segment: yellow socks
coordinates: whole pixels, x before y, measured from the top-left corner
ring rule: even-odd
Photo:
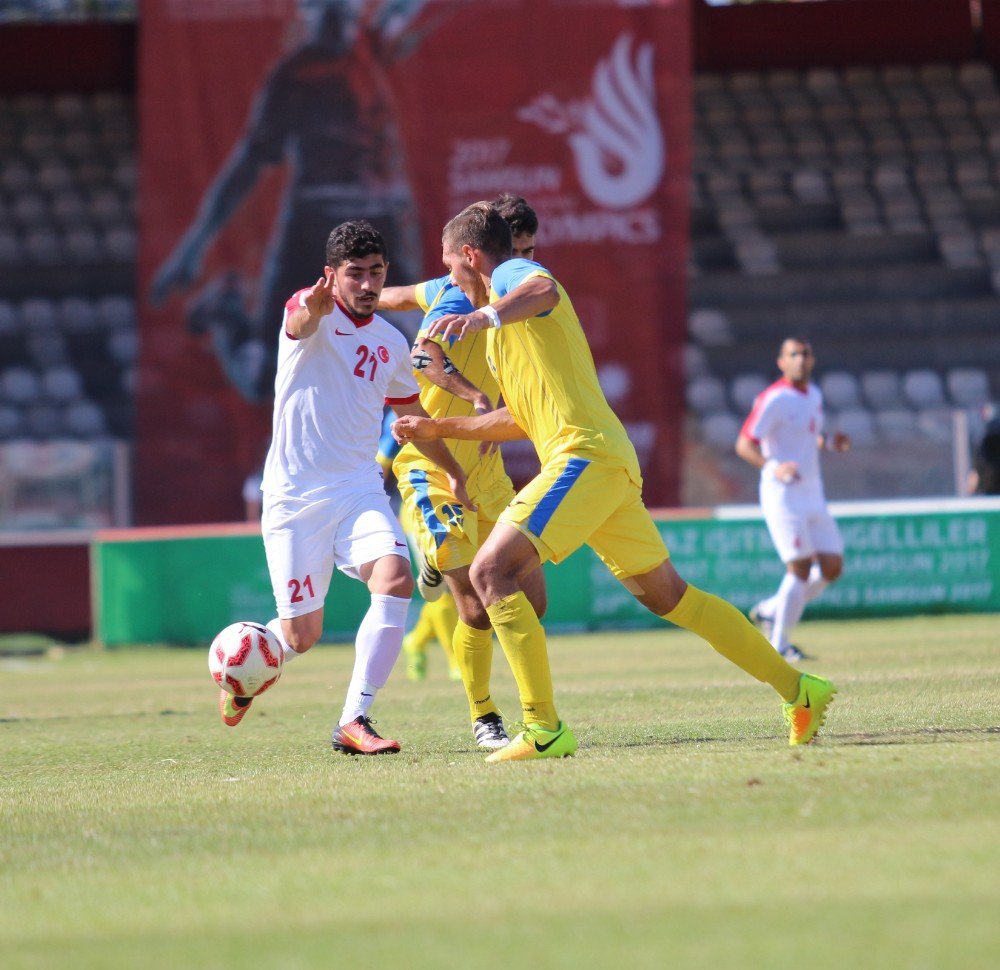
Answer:
[[[663,618],[702,637],[720,654],[760,681],[770,684],[788,703],[797,698],[800,674],[783,659],[757,629],[733,606],[724,600],[689,585],[677,606]]]
[[[471,627],[458,619],[454,634],[453,645],[454,657],[460,668],[470,707],[470,714],[473,721],[489,713],[500,713],[491,697],[490,686],[492,659],[492,629],[480,630]]]
[[[555,730],[559,723],[556,712],[544,630],[525,594],[519,591],[486,608],[493,628],[504,651],[518,687],[525,723],[538,725],[547,730]]]
[[[445,593],[438,600],[424,605],[421,615],[421,619],[426,617],[449,662],[449,666],[454,666],[456,662],[453,653],[453,638],[458,618],[457,608],[454,599],[449,593]]]

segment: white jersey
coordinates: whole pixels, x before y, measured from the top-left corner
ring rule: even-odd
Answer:
[[[811,383],[803,391],[783,377],[771,385],[757,396],[752,409],[740,432],[759,445],[767,463],[761,470],[760,489],[761,503],[765,508],[779,506],[795,511],[802,511],[825,508],[826,501],[821,474],[817,437],[823,430],[823,408],[822,395],[818,387]],[[799,478],[790,483],[780,482],[773,474],[775,464],[794,460],[798,464]]]
[[[376,461],[384,406],[417,401],[418,388],[412,372],[408,340],[378,314],[356,320],[338,305],[320,321],[317,332],[302,340],[290,336],[285,329],[289,312],[304,304],[305,289],[295,294],[286,305],[279,342],[272,438],[264,469],[262,492],[271,495],[311,500],[325,498],[345,483],[381,473]]]

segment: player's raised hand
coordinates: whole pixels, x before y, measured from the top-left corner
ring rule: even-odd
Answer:
[[[798,463],[794,461],[786,461],[777,464],[774,468],[773,474],[776,479],[785,484],[792,484],[800,479]]]
[[[445,339],[461,339],[478,331],[488,328],[491,324],[489,317],[478,310],[470,314],[450,314],[442,316],[432,322],[428,328],[427,333],[429,337],[440,336]]]
[[[396,441],[402,444],[412,441],[430,441],[438,438],[436,422],[432,419],[415,415],[403,415],[393,422],[390,430]]]
[[[322,276],[303,297],[304,306],[311,318],[320,318],[332,312],[334,308],[336,292],[334,278],[332,274],[328,277]]]

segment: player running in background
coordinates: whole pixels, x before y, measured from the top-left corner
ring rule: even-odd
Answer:
[[[812,741],[836,690],[827,680],[795,671],[733,605],[687,584],[674,569],[660,534],[642,501],[638,457],[622,425],[605,400],[587,341],[567,293],[544,267],[526,259],[511,259],[511,230],[496,208],[485,202],[469,206],[447,224],[443,236],[443,261],[461,287],[489,286],[491,303],[472,313],[440,317],[430,325],[429,334],[459,339],[455,346],[486,336],[489,367],[495,372],[505,407],[481,416],[434,418],[402,417],[393,427],[399,440],[510,440],[527,437],[534,443],[541,462],[541,473],[516,495],[475,557],[470,576],[509,662],[518,686],[525,726],[510,744],[487,757],[490,762],[574,755],[578,742],[556,712],[544,630],[523,588],[545,560],[561,561],[582,544],[588,543],[622,583],[652,613],[702,636],[721,654],[759,680],[768,683],[782,697],[792,745]]]
[[[272,442],[264,465],[262,534],[279,617],[266,624],[281,642],[286,663],[312,647],[323,631],[323,606],[334,567],[368,585],[372,602],[357,632],[355,665],[341,717],[332,739],[334,749],[356,755],[399,751],[399,742],[378,736],[368,715],[377,691],[384,685],[399,654],[413,585],[406,542],[390,506],[375,457],[385,404],[402,414],[424,415],[411,369],[408,343],[399,331],[374,312],[388,265],[385,241],[366,221],[351,221],[335,227],[327,242],[324,275],[313,287],[300,291],[287,303],[279,340]],[[467,500],[463,471],[443,444],[424,451],[441,469],[457,495]],[[223,693],[219,700],[224,723],[234,727],[245,715],[252,700]]]
[[[806,658],[788,637],[799,620],[807,603],[820,595],[827,585],[839,579],[843,569],[843,539],[827,507],[818,452],[825,444],[838,453],[850,449],[850,437],[839,432],[828,438],[823,432],[823,400],[819,388],[810,380],[816,359],[808,339],[790,336],[782,342],[776,363],[783,376],[758,395],[736,441],[736,454],[760,471],[760,502],[767,526],[778,553],[787,570],[775,594],[754,606],[749,614],[781,655],[794,662]]]

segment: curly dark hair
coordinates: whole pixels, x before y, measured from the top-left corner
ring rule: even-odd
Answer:
[[[510,226],[513,237],[524,234],[535,235],[538,231],[538,217],[533,209],[524,198],[510,193],[501,193],[492,203]]]
[[[339,225],[332,230],[326,244],[326,264],[334,268],[349,260],[380,253],[388,261],[387,247],[382,235],[367,220],[352,220]]]
[[[467,207],[444,226],[443,239],[447,248],[456,252],[463,244],[481,250],[494,259],[501,262],[510,258],[512,250],[512,235],[510,226],[491,202],[481,201]]]

